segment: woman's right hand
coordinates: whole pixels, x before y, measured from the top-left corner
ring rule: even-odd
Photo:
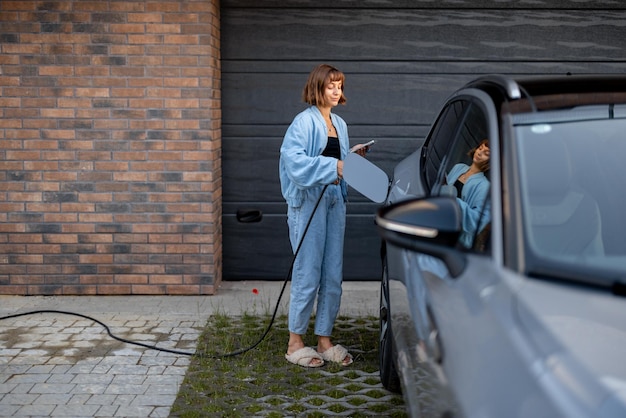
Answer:
[[[337,176],[340,181],[343,177],[343,162],[342,160],[338,160],[337,165]]]

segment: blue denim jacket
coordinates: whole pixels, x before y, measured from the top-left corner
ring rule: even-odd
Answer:
[[[311,106],[296,116],[287,130],[280,149],[279,173],[282,194],[289,206],[298,207],[303,203],[304,190],[333,183],[337,180],[337,159],[321,155],[327,144],[328,138],[327,126],[321,113],[316,106]],[[341,159],[343,160],[349,151],[349,141],[347,125],[341,117],[331,113],[332,122],[336,129],[340,143]],[[343,179],[340,183],[344,200],[347,200],[347,186]]]
[[[463,216],[463,232],[461,235],[460,240],[465,247],[471,247],[476,231],[482,230],[491,220],[491,208],[489,196],[490,183],[484,173],[480,172],[469,177],[462,190],[462,195],[461,199],[456,198],[461,207]],[[452,168],[447,176],[447,184],[453,185],[461,174],[468,170],[469,166],[460,162]],[[480,226],[478,224],[480,219]]]

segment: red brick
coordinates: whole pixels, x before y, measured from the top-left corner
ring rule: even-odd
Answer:
[[[76,109],[76,118],[94,119],[94,128],[98,129],[97,128],[96,123],[101,121],[102,119],[106,119],[110,117],[110,112],[106,109]]]
[[[148,244],[133,244],[132,247],[133,252],[140,253],[146,253],[151,254],[149,253],[161,254],[165,253],[165,247],[164,245]]]
[[[129,79],[128,82],[128,86],[133,87],[147,87],[162,86],[163,82],[164,81],[160,78],[147,78],[143,77],[145,78],[133,79]]]
[[[62,226],[62,232],[65,233],[77,233],[90,234],[95,232],[95,226],[91,224],[65,224],[63,225]]]
[[[111,67],[111,75],[117,77],[143,77],[148,71],[147,69],[139,67]]]
[[[169,13],[181,12],[181,6],[180,2],[176,1],[153,1],[146,4],[146,11],[151,12],[159,12],[164,14]]]
[[[147,24],[145,29],[147,33],[177,34],[181,33],[181,24]]]
[[[73,234],[44,234],[44,241],[47,243],[77,243],[78,239],[77,235]]]
[[[66,295],[98,295],[98,285],[87,285],[81,284],[79,285],[63,285],[63,294]]]
[[[128,285],[112,284],[110,285],[106,284],[104,285],[98,285],[98,294],[103,295],[128,295],[133,294],[132,290],[132,286]]]
[[[62,203],[61,208],[63,212],[79,212],[77,213],[94,212],[96,207],[90,203],[75,203],[71,202],[69,203]],[[78,228],[83,226],[77,225],[67,225],[67,229],[64,229],[64,232],[69,232],[76,231],[72,228]]]
[[[29,253],[42,254],[46,255],[55,254],[60,254],[60,245],[56,244],[28,244],[26,247],[26,252]]]
[[[147,55],[156,55],[160,56],[173,55],[181,55],[181,46],[177,45],[146,45],[145,49]]]
[[[176,69],[171,67],[151,67],[146,70],[147,75],[155,77],[173,78],[180,77],[180,73],[181,73],[180,69]]]
[[[109,11],[109,1],[81,1],[79,2],[73,2],[73,9],[77,11],[100,12]]]
[[[105,213],[100,214],[92,213],[81,213],[79,216],[79,222],[83,222],[88,223],[92,222],[101,223],[105,222],[109,223],[113,221],[113,215]],[[86,242],[112,242],[112,236],[109,234],[97,234],[99,235],[91,236],[87,237],[88,241]]]
[[[145,25],[140,23],[128,23],[126,24],[110,24],[109,27],[111,33],[122,33],[126,34],[131,33],[145,33],[146,29]]]
[[[26,203],[26,211],[31,212],[41,212],[48,213],[59,212],[61,209],[61,205],[58,203],[50,203],[35,202],[31,203]]]
[[[114,120],[107,119],[103,120],[98,120],[94,121],[94,129],[103,129],[112,130],[127,129],[129,125],[128,121],[124,120]]]
[[[153,284],[180,285],[181,283],[182,285],[184,280],[182,275],[162,275],[150,275],[150,283]]]
[[[72,130],[49,130],[47,129],[42,131],[42,135],[46,138],[69,139],[74,139],[75,137],[76,132]]]
[[[0,128],[5,129],[17,128],[21,128],[22,126],[22,121],[18,119],[0,119]]]
[[[7,150],[5,154],[5,160],[15,160],[19,161],[30,160],[35,160],[39,159],[40,153],[37,151],[24,151],[20,149],[16,150]]]
[[[163,99],[129,99],[129,103],[130,107],[135,108],[150,108],[154,109],[163,107]]]
[[[140,88],[112,88],[111,91],[111,97],[142,97],[145,93],[144,89]]]
[[[145,47],[142,45],[110,45],[110,53],[113,55],[143,55],[145,52]]]
[[[40,109],[41,115],[42,117],[57,118],[71,118],[75,117],[75,109],[65,109],[53,108],[51,109]]]
[[[184,130],[196,130],[200,128],[200,122],[197,120],[170,120],[165,122],[165,129]]]
[[[152,283],[147,285],[143,285],[133,284],[132,287],[132,293],[138,295],[165,295],[167,291],[167,287],[163,285],[156,285]]]
[[[4,97],[0,98],[0,107],[20,107],[21,105],[21,99],[19,98],[9,98]]]
[[[186,78],[180,77],[178,78],[168,78],[164,79],[164,87],[187,87],[191,88],[198,87],[199,83],[199,78]]]
[[[21,243],[25,244],[30,243],[39,243],[43,242],[43,238],[41,234],[8,234],[8,243]]]
[[[80,263],[87,264],[109,264],[113,263],[113,254],[80,254],[79,259]]]
[[[57,107],[78,108],[86,108],[91,107],[91,100],[87,99],[79,98],[70,98],[61,98],[57,99]]]
[[[101,202],[110,202],[114,199],[110,193],[92,193],[82,192],[79,196],[79,201],[82,202],[94,202],[92,203]]]
[[[45,15],[37,9],[41,2],[1,1],[0,6],[0,25],[19,42],[4,42],[0,59],[0,180],[0,252],[35,258],[12,258],[22,264],[0,265],[0,294],[186,294],[213,293],[221,275],[221,247],[219,231],[221,212],[220,120],[219,1],[213,0],[190,2],[183,0],[136,1],[54,0],[45,3]],[[186,275],[167,275],[165,265],[172,252],[189,264]],[[26,233],[31,219],[39,219],[42,226],[55,225],[61,232]],[[183,193],[210,193],[211,202],[182,202]],[[198,231],[181,232],[181,223],[198,223]],[[167,189],[150,190],[146,183],[167,184]],[[97,274],[80,272],[85,265],[96,265]],[[162,177],[168,171],[184,173],[180,179]],[[206,161],[194,160],[203,156],[212,164],[212,172],[206,172]],[[22,180],[7,179],[11,172],[22,173]],[[95,253],[74,252],[89,246]],[[203,284],[209,277],[216,283]]]
[[[76,95],[80,97],[109,97],[110,92],[108,88],[77,88],[76,91]]]
[[[43,180],[48,181],[58,181],[71,182],[76,181],[77,174],[72,172],[62,172],[54,171],[52,172],[46,172],[43,176]]]
[[[159,13],[129,13],[127,16],[128,21],[131,22],[157,23],[162,21],[163,14]]]
[[[126,181],[141,182],[145,182],[147,178],[147,177],[146,173],[136,173],[120,172],[117,172],[113,173],[113,180],[116,181]]]
[[[109,6],[111,11],[126,12],[140,12],[145,10],[145,3],[142,1],[136,1],[132,2],[128,1],[121,2],[112,2]]]
[[[61,190],[58,183],[40,182],[38,182],[34,183],[30,182],[26,184],[26,191],[32,192],[37,191],[52,191],[52,192]]]
[[[97,66],[93,66],[81,67],[75,67],[76,76],[87,77],[85,76],[98,77],[105,77],[110,75],[110,68],[107,66]]]
[[[148,88],[146,94],[146,95],[150,97],[173,98],[179,98],[182,94],[180,89],[170,88],[158,88]],[[171,107],[166,105],[167,108]]]
[[[20,36],[20,42],[24,44],[54,44],[60,42],[60,38],[59,34],[55,34],[49,33],[51,34],[41,33],[22,33]]]
[[[163,16],[163,21],[166,23],[197,23],[199,20],[199,15],[195,13],[178,13],[180,14],[173,13],[169,13]]]
[[[74,73],[74,67],[66,66],[41,66],[38,70],[40,76],[52,75],[53,76],[72,76]]]
[[[165,106],[168,108],[198,108],[199,106],[199,101],[196,99],[166,99],[165,102]]]
[[[156,66],[163,65],[163,58],[160,56],[139,56],[135,57],[129,57],[129,65],[136,66]]]
[[[40,54],[42,49],[41,45],[35,44],[27,44],[29,43],[22,44],[8,44],[6,43],[2,45],[2,50],[4,54]],[[0,77],[0,85],[10,85],[2,83],[2,77]],[[10,84],[13,85],[18,85],[16,84]]]
[[[127,171],[129,167],[129,162],[120,162],[116,161],[108,162],[102,162],[96,161],[95,165],[95,169],[101,171],[99,170],[106,171]]]
[[[81,274],[80,281],[81,285],[104,284],[110,284],[114,283],[114,275],[96,274],[91,275],[89,274]]]
[[[162,44],[163,42],[164,35],[136,35],[132,34],[128,36],[128,43],[132,45],[155,44]]]
[[[148,237],[148,242],[151,243],[182,243],[182,236],[179,234],[150,234]]]
[[[164,121],[160,120],[142,120],[136,121],[132,120],[134,121],[130,121],[130,128],[133,129],[151,129],[155,130],[158,129],[162,129],[164,126]]]
[[[44,213],[44,222],[67,223],[72,222],[78,222],[78,218],[77,214],[73,213]]]
[[[184,35],[163,35],[163,43],[167,45],[167,44],[186,45],[198,45],[199,41],[198,35]]]

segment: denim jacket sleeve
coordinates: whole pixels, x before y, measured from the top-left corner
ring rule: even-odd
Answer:
[[[463,232],[461,235],[461,242],[467,247],[471,247],[475,233],[482,230],[491,220],[491,208],[489,196],[490,183],[483,173],[477,173],[469,178],[462,191],[462,199],[457,199],[461,207],[463,216]]]

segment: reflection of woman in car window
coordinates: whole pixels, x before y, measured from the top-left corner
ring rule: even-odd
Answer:
[[[463,231],[460,237],[460,241],[465,247],[470,248],[477,230],[482,230],[490,221],[489,189],[490,183],[485,173],[489,168],[490,151],[488,141],[484,139],[480,144],[468,153],[472,161],[471,166],[460,162],[452,168],[446,177],[447,184],[455,187],[457,198],[463,212]]]

